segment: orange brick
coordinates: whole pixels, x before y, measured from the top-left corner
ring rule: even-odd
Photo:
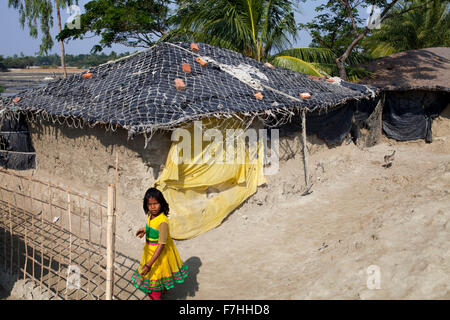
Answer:
[[[182,66],[182,71],[186,73],[190,73],[191,72],[191,68],[189,64],[187,63],[183,63]]]
[[[306,92],[304,93],[300,93],[300,97],[303,99],[307,99],[311,98],[311,94]]]
[[[334,83],[334,80],[332,79],[328,79],[330,78],[326,79],[325,81],[330,83]]]
[[[93,74],[88,72],[89,73],[85,73],[81,76],[85,79],[90,78],[92,78]]]
[[[257,98],[255,99],[262,100],[263,100],[263,96],[261,92],[258,92],[253,95]]]
[[[198,45],[194,43],[191,43],[190,46],[191,50],[197,52],[199,51]]]
[[[205,61],[198,57],[197,56],[196,60],[201,66],[205,66],[209,63]]]
[[[21,99],[20,97],[16,97],[12,100],[14,103],[18,103]]]
[[[181,91],[186,89],[186,86],[183,80],[179,78],[176,78],[174,81],[175,86],[177,90]]]
[[[311,75],[309,75],[308,78],[311,79],[315,80],[319,80],[319,78],[315,76]]]

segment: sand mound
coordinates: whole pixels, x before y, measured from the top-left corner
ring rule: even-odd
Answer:
[[[278,176],[273,178],[218,228],[190,240],[177,242],[182,258],[192,264],[191,284],[180,285],[166,298],[221,299],[449,299],[450,263],[448,247],[450,209],[450,119],[444,114],[433,123],[434,143],[428,144],[421,140],[401,143],[385,138],[379,145],[363,150],[352,144],[334,148],[320,147],[311,155],[310,164],[314,184],[312,194],[302,197],[298,192],[304,180],[302,176],[293,174],[301,164],[296,157],[285,161]],[[389,168],[382,167],[384,156],[394,150],[396,154],[393,166]]]

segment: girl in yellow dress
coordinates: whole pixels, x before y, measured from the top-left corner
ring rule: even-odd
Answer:
[[[174,287],[174,283],[182,283],[188,274],[186,265],[184,265],[181,259],[169,232],[169,224],[167,216],[169,212],[169,206],[161,192],[155,188],[149,188],[146,193],[143,202],[143,209],[148,216],[147,223],[145,228],[140,228],[135,234],[141,239],[145,234],[145,243],[139,267],[133,274],[131,278],[134,286],[149,295],[150,300],[160,300],[162,291],[170,289]]]

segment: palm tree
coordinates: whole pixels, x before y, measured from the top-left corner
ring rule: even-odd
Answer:
[[[339,54],[333,50],[328,48],[312,47],[307,48],[297,48],[285,50],[274,55],[268,58],[269,62],[274,65],[290,69],[302,73],[318,76],[339,76],[339,71],[335,61]],[[357,81],[359,78],[371,76],[371,72],[359,67],[352,67],[354,66],[372,59],[365,54],[353,51],[347,60],[345,67],[348,80],[353,81]]]
[[[54,43],[50,31],[53,24],[53,6],[55,6],[59,31],[60,33],[62,29],[60,10],[61,8],[65,8],[74,3],[78,3],[78,0],[9,0],[8,6],[18,10],[20,17],[20,23],[23,29],[26,23],[30,30],[30,36],[37,39],[38,33],[38,24],[43,35],[40,47],[40,54],[48,53],[49,50],[53,47]],[[61,64],[63,69],[64,77],[67,77],[67,74],[65,60],[65,52],[63,40],[60,40],[61,56]]]
[[[363,46],[365,47],[372,57],[376,58],[389,55],[393,53],[409,50],[416,49],[439,46],[450,46],[450,1],[446,0],[435,0],[430,2],[429,0],[414,0],[414,5],[419,8],[399,15],[399,13],[406,10],[412,5],[403,0],[392,13],[393,17],[387,22],[381,25],[381,29],[377,30],[363,42]]]
[[[263,61],[272,49],[281,50],[292,44],[290,38],[295,41],[297,30],[294,15],[294,3],[290,0],[186,0],[180,2],[179,9],[172,22],[179,27],[161,40],[167,40],[182,39],[186,40],[199,41],[238,51],[259,61]]]
[[[171,22],[177,27],[160,40],[163,41],[195,41],[202,42],[233,50],[260,61],[267,61],[277,66],[287,68],[299,72],[317,76],[338,74],[337,67],[334,61],[337,57],[336,53],[329,49],[323,48],[309,48],[285,49],[292,46],[291,40],[296,40],[297,30],[294,13],[297,9],[292,0],[185,0],[179,2],[179,9]],[[361,75],[362,70],[349,69],[352,80]],[[349,62],[362,60],[362,56],[358,54],[353,54]],[[279,53],[271,55],[272,50]],[[367,71],[363,75],[367,75]]]

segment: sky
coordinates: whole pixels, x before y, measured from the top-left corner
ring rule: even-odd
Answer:
[[[16,9],[8,8],[8,0],[0,0],[0,43],[2,44],[0,48],[0,55],[6,56],[19,55],[22,53],[26,56],[33,56],[38,53],[40,44],[40,39],[35,39],[30,36],[28,28],[22,29],[19,23],[19,15]],[[94,45],[98,44],[101,37],[93,36],[90,38],[86,38],[82,40],[72,40],[65,44],[65,50],[67,54],[88,54]],[[315,7],[322,3],[327,2],[324,0],[318,0],[305,3],[301,2],[299,7],[301,12],[296,14],[296,19],[297,23],[304,23],[312,20],[316,14]],[[303,31],[298,33],[298,41],[294,43],[294,47],[307,47],[312,40],[308,33]],[[102,51],[107,54],[114,50],[116,53],[131,52],[137,51],[135,48],[131,48],[121,45],[113,45],[112,48],[106,48]],[[67,21],[70,15],[63,9],[60,16],[64,24]],[[59,43],[55,40],[55,44],[53,48],[49,53],[55,53],[59,54],[60,50]],[[82,13],[84,13],[84,5],[91,0],[80,0],[79,5]],[[55,21],[52,35],[56,35],[58,30],[55,16]]]

